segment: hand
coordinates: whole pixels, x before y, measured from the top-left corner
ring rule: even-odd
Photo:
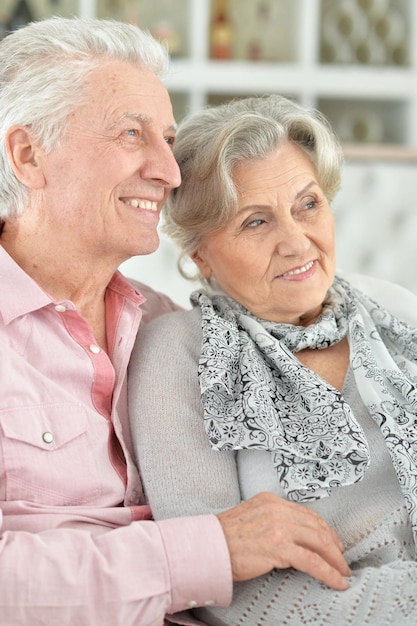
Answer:
[[[334,589],[343,590],[350,586],[344,577],[352,574],[343,556],[344,548],[336,533],[316,512],[301,504],[290,502],[271,493],[264,492],[217,516],[222,526],[230,553],[233,577],[234,581],[242,581],[257,577],[274,569],[294,568],[310,575]]]

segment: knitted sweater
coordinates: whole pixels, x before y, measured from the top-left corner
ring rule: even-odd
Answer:
[[[338,625],[413,626],[417,623],[417,566],[410,524],[401,490],[382,436],[356,392],[353,377],[348,370],[342,392],[365,432],[371,452],[371,464],[363,480],[353,485],[334,489],[331,495],[309,504],[336,529],[346,548],[345,555],[353,572],[348,591],[338,592],[295,570],[277,570],[252,581],[235,584],[233,602],[229,608],[208,607],[195,610],[198,617],[212,626]],[[162,316],[145,327],[140,333],[131,362],[129,392],[132,430],[144,486],[156,519],[222,511],[259,492],[267,490],[285,497],[275,473],[269,452],[261,450],[218,452],[211,450],[204,430],[197,372],[201,341],[200,309]],[[401,288],[392,302],[392,293],[382,292],[390,302],[381,302],[395,313],[404,305]]]

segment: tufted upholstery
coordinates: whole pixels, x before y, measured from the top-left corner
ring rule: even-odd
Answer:
[[[344,270],[365,273],[396,282],[417,293],[417,163],[410,163],[351,161],[346,164],[343,175],[342,189],[333,204],[336,226],[336,245],[338,266]]]

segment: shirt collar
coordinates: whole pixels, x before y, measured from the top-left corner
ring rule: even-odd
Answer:
[[[0,244],[0,283],[2,287],[0,290],[0,312],[6,324],[21,316],[44,307],[52,302],[50,296],[44,291],[40,287],[12,258]]]
[[[139,291],[122,275],[120,271],[116,271],[111,280],[107,288],[119,294],[124,297],[129,299],[139,305],[144,303],[146,301],[146,297]]]
[[[53,299],[17,264],[0,244],[0,314],[6,324],[17,318],[54,303]],[[118,270],[113,276],[107,288],[140,305],[147,299],[129,283]]]

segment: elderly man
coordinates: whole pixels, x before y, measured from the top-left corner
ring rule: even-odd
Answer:
[[[116,269],[130,256],[154,252],[158,245],[157,228],[160,210],[170,190],[180,184],[180,173],[172,153],[175,131],[171,102],[159,77],[166,68],[166,53],[151,37],[131,25],[95,20],[53,18],[27,26],[6,37],[0,44],[0,279],[1,400],[0,412],[0,624],[142,626],[164,624],[165,615],[208,604],[227,605],[232,597],[232,581],[252,578],[277,567],[294,566],[341,590],[348,572],[340,542],[332,530],[314,514],[280,502],[268,493],[220,514],[153,522],[142,491],[139,477],[133,461],[127,414],[126,370],[139,322],[176,308],[172,302],[143,285],[129,283]],[[186,616],[176,616],[177,623],[194,623]]]

